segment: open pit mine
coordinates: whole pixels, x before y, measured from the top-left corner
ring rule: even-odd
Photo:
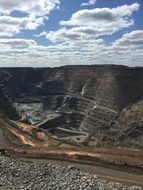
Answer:
[[[90,168],[99,167],[111,170],[115,171],[124,172],[124,175],[114,175],[111,171],[110,175],[99,174],[95,171],[96,175],[111,181],[118,181],[130,185],[143,186],[143,100],[143,68],[132,68],[121,66],[108,65],[108,66],[103,65],[101,66],[67,66],[56,68],[0,68],[0,154],[8,159],[12,157],[12,159],[19,157],[30,162],[46,162],[46,160],[55,160],[55,163],[66,163],[85,166]],[[134,186],[133,190],[138,188]],[[39,190],[44,188],[39,187]],[[125,178],[125,172],[127,175]]]

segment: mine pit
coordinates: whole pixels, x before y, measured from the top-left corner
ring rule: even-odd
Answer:
[[[142,130],[143,104],[143,69],[123,67],[117,66],[118,67],[106,66],[100,67],[96,66],[91,69],[90,66],[71,66],[67,67],[38,69],[27,68],[23,69],[18,68],[0,69],[3,74],[3,79],[0,83],[1,108],[0,126],[1,136],[0,144],[1,152],[8,156],[13,156],[33,158],[40,158],[61,160],[92,165],[99,165],[115,169],[129,170],[131,172],[142,173],[143,159],[143,146],[142,142],[143,136]],[[130,81],[130,89],[128,84]]]

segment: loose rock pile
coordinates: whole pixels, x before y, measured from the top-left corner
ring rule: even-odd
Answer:
[[[139,187],[127,187],[122,185],[118,183],[108,182],[95,176],[92,176],[87,173],[82,173],[79,169],[72,166],[65,167],[56,165],[46,164],[40,164],[28,162],[21,161],[20,159],[11,158],[2,156],[0,156],[0,190],[143,190],[143,188]]]

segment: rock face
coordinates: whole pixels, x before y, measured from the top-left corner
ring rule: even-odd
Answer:
[[[13,95],[12,95],[13,93],[11,87],[10,78],[11,80],[11,75],[7,72],[4,70],[0,70],[0,114],[3,115],[7,116],[11,119],[18,119],[19,117],[18,113],[14,106],[13,107],[14,98],[13,100]]]
[[[11,77],[4,86],[9,90],[12,98],[14,98],[15,105],[22,115],[22,120],[29,123],[46,128],[55,135],[61,134],[62,139],[66,129],[66,138],[73,140],[79,143],[83,143],[84,145],[93,147],[101,145],[110,146],[122,146],[126,140],[125,146],[132,147],[142,148],[141,140],[143,136],[142,123],[142,103],[137,103],[143,101],[143,68],[130,68],[122,66],[101,66],[68,66],[57,68],[41,68],[37,69],[27,68],[10,68],[5,70]],[[33,110],[31,106],[33,103],[38,106]],[[138,112],[138,108],[140,112],[140,116],[135,116]],[[72,131],[79,132],[72,134]],[[37,105],[42,104],[42,108]],[[132,122],[129,126],[130,119]],[[68,136],[67,130],[70,131]],[[9,87],[9,86],[11,86],[11,91]]]
[[[140,101],[136,103],[132,105],[131,105],[124,109],[123,110],[120,115],[116,124],[116,127],[118,127],[119,140],[122,144],[122,146],[124,145],[128,146],[129,145],[130,147],[143,148],[143,143],[142,145],[143,139],[143,101]]]

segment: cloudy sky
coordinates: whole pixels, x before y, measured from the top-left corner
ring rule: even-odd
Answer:
[[[143,0],[7,0],[0,0],[0,67],[15,66],[21,67],[25,66],[34,67],[52,67],[65,65],[88,64],[122,64],[130,66],[143,66]]]

